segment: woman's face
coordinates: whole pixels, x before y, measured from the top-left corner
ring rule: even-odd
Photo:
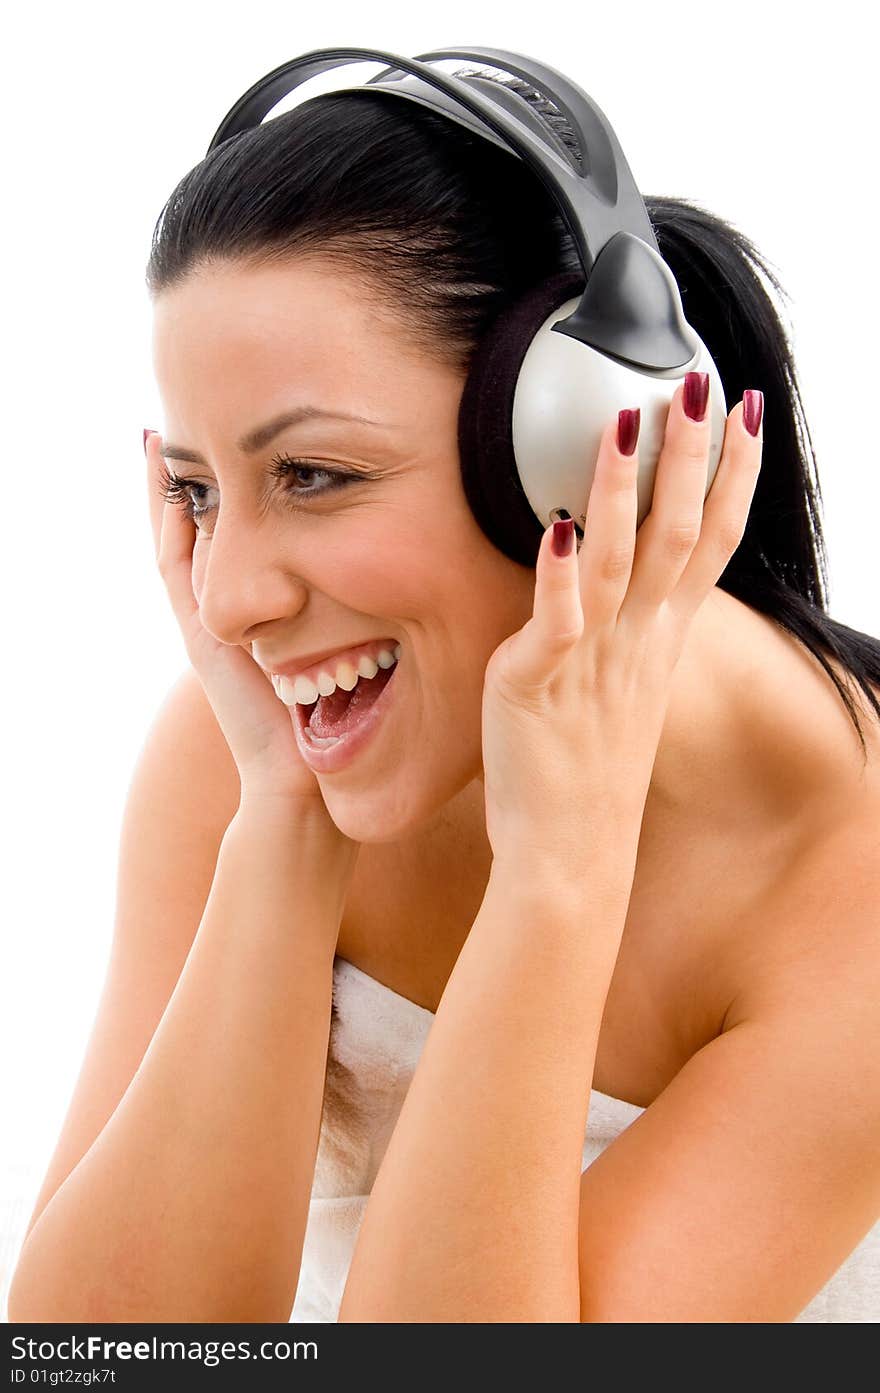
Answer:
[[[169,472],[199,486],[190,490],[198,516],[193,559],[193,585],[203,625],[220,641],[245,647],[265,666],[392,635],[402,647],[393,716],[342,770],[317,776],[330,814],[343,832],[361,842],[388,842],[429,822],[443,805],[481,774],[481,700],[485,667],[498,643],[525,623],[532,611],[534,572],[507,559],[486,539],[469,510],[461,482],[457,442],[458,411],[464,378],[421,353],[398,319],[355,278],[315,259],[269,268],[215,267],[160,295],[154,305],[154,367],[165,414],[164,446],[198,454],[199,463],[168,457]],[[305,405],[368,417],[378,425],[318,417],[288,427],[251,454],[238,449],[238,440],[283,412]],[[273,457],[286,454],[308,462],[280,479],[271,475]],[[349,482],[332,489],[324,468],[349,475]]]

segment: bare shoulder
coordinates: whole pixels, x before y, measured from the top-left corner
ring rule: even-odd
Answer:
[[[724,1031],[748,1018],[797,1005],[799,1001],[812,1010],[823,997],[840,999],[841,988],[852,1002],[854,1017],[860,1002],[874,1011],[880,987],[880,801],[871,797],[856,812],[804,841],[795,857],[765,895],[758,910],[739,923],[727,947],[729,981],[733,987],[724,1022]]]

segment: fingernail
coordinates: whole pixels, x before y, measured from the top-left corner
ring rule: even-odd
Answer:
[[[622,409],[618,414],[617,442],[619,451],[626,456],[631,456],[636,448],[640,427],[640,409]]]
[[[764,399],[761,390],[747,389],[743,396],[743,420],[746,428],[753,437],[757,436],[762,420]]]
[[[683,407],[686,415],[692,420],[701,422],[705,416],[709,392],[709,373],[689,372],[685,376],[683,396]]]
[[[570,517],[553,523],[552,547],[554,555],[561,557],[568,556],[572,551],[574,543],[574,520]]]
[[[145,455],[146,455],[147,441],[149,436],[155,432],[153,428],[143,428],[143,446]]]

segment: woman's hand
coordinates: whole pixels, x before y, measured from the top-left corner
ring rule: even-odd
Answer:
[[[483,693],[482,736],[487,832],[495,857],[514,861],[535,851],[553,864],[589,867],[591,832],[622,818],[641,822],[676,667],[692,620],[741,541],[760,468],[763,432],[753,437],[744,426],[742,402],[728,414],[722,457],[704,504],[711,422],[708,407],[701,423],[685,416],[681,387],[670,403],[650,512],[637,530],[638,445],[630,457],[618,451],[616,420],[603,433],[580,549],[560,558],[552,550],[553,525],[544,532],[537,562],[534,610],[526,625],[498,646],[487,667]]]
[[[317,779],[299,754],[290,711],[276,694],[270,679],[245,648],[217,641],[202,625],[192,583],[192,559],[197,527],[172,502],[166,501],[161,484],[164,471],[160,436],[155,432],[145,435],[144,446],[148,464],[148,495],[158,565],[183,637],[188,657],[200,680],[235,761],[240,776],[242,808],[278,799],[295,809],[320,837],[325,833],[353,852],[359,845],[342,834],[330,818]]]

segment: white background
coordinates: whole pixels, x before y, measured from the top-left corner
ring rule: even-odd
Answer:
[[[876,79],[873,44],[861,30],[871,11],[855,4],[810,8],[743,0],[732,10],[710,6],[532,6],[445,0],[441,8],[340,2],[331,7],[155,1],[145,8],[48,4],[6,23],[3,85],[3,407],[5,522],[3,529],[5,893],[0,1041],[4,1141],[0,1182],[0,1300],[4,1309],[10,1269],[75,1082],[102,982],[113,929],[117,841],[128,784],[148,726],[187,658],[155,564],[146,504],[142,427],[163,425],[151,367],[151,312],[143,280],[153,226],[172,187],[204,154],[223,115],[256,79],[298,53],[334,45],[382,48],[404,55],[468,42],[526,52],[571,75],[610,117],[642,192],[687,196],[742,228],[769,260],[790,297],[787,315],[822,485],[833,616],[856,628],[880,635],[876,553],[880,476],[872,428],[878,304],[871,197],[876,165]],[[319,89],[373,76],[378,67],[337,69]]]

